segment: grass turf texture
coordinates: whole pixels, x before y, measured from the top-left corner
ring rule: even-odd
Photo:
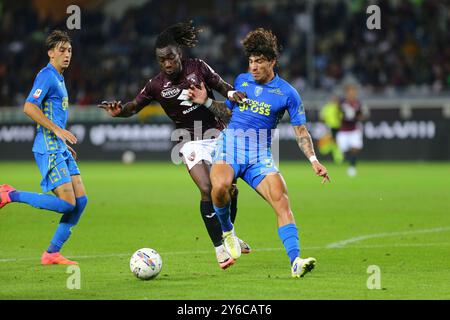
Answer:
[[[357,178],[347,178],[345,166],[328,165],[332,184],[322,185],[307,163],[281,163],[280,168],[288,185],[291,204],[299,228],[302,257],[313,256],[319,261],[316,270],[301,279],[291,279],[288,259],[278,236],[275,216],[271,208],[241,180],[236,230],[238,235],[250,243],[254,253],[241,257],[234,266],[224,271],[218,267],[212,247],[199,213],[199,194],[184,167],[163,163],[138,163],[128,166],[118,163],[103,163],[80,162],[80,167],[89,198],[88,208],[61,253],[80,262],[81,290],[68,290],[66,284],[69,275],[65,266],[40,266],[40,255],[48,245],[61,215],[20,204],[11,204],[0,210],[0,299],[450,299],[450,214],[449,205],[450,165],[446,163],[361,163]],[[134,250],[148,246],[159,251],[163,259],[162,273],[155,280],[143,281],[134,278],[129,269],[129,259]],[[1,183],[8,183],[19,189],[39,192],[39,172],[33,163],[0,163]],[[366,285],[370,274],[366,271],[373,264],[381,269],[381,290],[369,290]]]

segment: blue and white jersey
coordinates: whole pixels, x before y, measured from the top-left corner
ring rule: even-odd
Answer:
[[[271,81],[265,84],[257,84],[250,73],[245,73],[239,75],[236,79],[234,85],[235,90],[247,93],[248,103],[241,105],[227,100],[226,104],[233,112],[228,128],[233,129],[241,129],[245,130],[250,129],[274,129],[283,116],[286,110],[288,111],[292,125],[298,126],[306,123],[305,111],[300,96],[295,88],[291,86],[288,82],[276,75]]]
[[[235,81],[234,86],[235,90],[246,92],[248,101],[244,104],[238,105],[237,103],[227,100],[226,104],[232,111],[232,116],[229,125],[222,133],[222,143],[218,150],[219,157],[224,158],[226,153],[229,160],[231,152],[235,162],[244,163],[251,163],[260,162],[262,159],[271,157],[271,142],[272,129],[275,129],[287,109],[290,116],[291,125],[298,126],[306,123],[305,111],[299,93],[288,82],[282,79],[277,75],[269,82],[265,84],[257,84],[250,73],[246,73],[238,76]]]
[[[65,129],[67,122],[69,113],[68,106],[69,108],[68,95],[63,76],[59,73],[50,62],[37,75],[30,93],[26,101],[37,105],[43,112],[46,117],[61,128]],[[60,153],[66,151],[67,147],[64,142],[60,139],[51,131],[39,125],[38,125],[35,139],[32,151],[36,153]]]

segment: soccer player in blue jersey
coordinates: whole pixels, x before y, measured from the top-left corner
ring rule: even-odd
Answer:
[[[24,105],[24,112],[37,123],[37,132],[32,150],[37,164],[42,175],[41,188],[44,194],[38,193],[19,191],[9,185],[0,185],[0,208],[11,202],[24,203],[40,209],[44,209],[60,213],[62,217],[48,248],[41,257],[42,265],[59,264],[77,264],[77,262],[67,259],[60,254],[60,250],[71,234],[71,230],[78,222],[87,204],[87,198],[85,190],[76,161],[76,153],[66,142],[75,144],[77,140],[75,136],[66,129],[69,111],[68,95],[62,73],[70,64],[72,53],[71,39],[66,32],[55,30],[46,38],[46,46],[50,62],[37,75],[32,89]],[[51,190],[56,196],[45,194]]]
[[[311,137],[305,125],[306,121],[305,111],[299,94],[290,84],[278,76],[274,70],[278,55],[277,37],[270,31],[260,28],[247,34],[242,43],[249,62],[249,72],[240,75],[235,79],[234,88],[246,94],[248,100],[242,105],[228,100],[224,103],[208,99],[202,84],[201,88],[192,87],[189,93],[194,102],[203,104],[219,117],[231,113],[231,119],[227,129],[222,131],[211,170],[212,198],[215,210],[222,226],[224,244],[232,259],[238,259],[241,253],[233,225],[230,219],[230,199],[229,192],[234,178],[240,177],[261,195],[273,208],[277,216],[278,226],[278,234],[290,259],[292,277],[301,277],[314,268],[316,262],[314,258],[301,259],[298,233],[293,214],[291,210],[285,181],[274,163],[270,148],[271,142],[271,130],[275,128],[287,109],[291,120],[299,147],[309,160],[316,175],[322,177],[322,184],[329,180],[327,170],[316,158]]]

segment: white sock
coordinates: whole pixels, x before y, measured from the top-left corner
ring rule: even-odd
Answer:
[[[215,247],[215,251],[217,255],[220,251],[225,250],[224,246],[222,245]]]

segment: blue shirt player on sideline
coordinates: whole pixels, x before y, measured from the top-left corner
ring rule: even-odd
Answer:
[[[71,265],[78,263],[67,259],[60,254],[60,250],[71,234],[71,230],[78,222],[87,204],[87,197],[76,162],[76,153],[66,142],[74,144],[78,141],[73,134],[65,129],[68,118],[69,109],[68,95],[62,73],[70,64],[72,53],[71,39],[66,32],[55,30],[46,38],[46,46],[50,62],[37,75],[32,89],[24,105],[24,112],[37,123],[37,132],[32,150],[42,176],[41,187],[44,194],[19,191],[9,185],[0,185],[0,209],[10,202],[16,202],[28,204],[36,208],[49,210],[60,213],[62,217],[48,248],[42,255],[41,260],[42,265],[59,264]],[[49,191],[52,191],[56,196],[45,194]]]
[[[229,125],[221,134],[211,171],[212,197],[214,207],[222,227],[224,244],[231,257],[235,259],[240,258],[240,248],[230,216],[230,203],[229,190],[234,178],[240,177],[254,189],[272,206],[277,216],[278,226],[278,234],[290,259],[292,278],[302,277],[314,268],[316,262],[314,258],[301,259],[298,233],[293,214],[291,210],[285,181],[274,163],[271,151],[271,130],[275,128],[287,109],[289,113],[299,147],[310,161],[315,174],[323,178],[322,183],[329,181],[327,170],[316,158],[311,137],[305,125],[306,121],[305,112],[301,99],[297,91],[288,83],[277,75],[274,70],[278,55],[277,37],[270,31],[260,28],[247,34],[243,41],[244,50],[249,62],[249,73],[240,74],[235,81],[235,89],[247,94],[247,101],[243,104],[227,101],[226,103],[215,101],[207,97],[203,88],[191,87],[189,94],[194,102],[232,113]]]

